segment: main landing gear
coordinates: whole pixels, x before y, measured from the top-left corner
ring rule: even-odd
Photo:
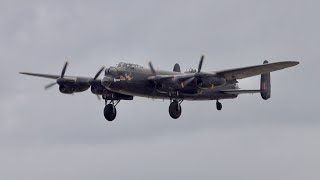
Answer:
[[[109,104],[107,99],[105,102],[106,104],[104,110],[104,115],[107,121],[112,121],[116,118],[117,114],[116,106],[117,106],[120,101],[121,100],[110,100]],[[182,112],[181,103],[184,101],[180,99],[180,100],[175,99],[170,101],[169,112],[170,116],[174,119],[178,119],[181,115]],[[222,105],[217,99],[216,106],[217,110],[221,111],[222,109]]]
[[[182,111],[181,104],[183,101],[184,100],[172,100],[170,101],[169,112],[170,116],[174,119],[178,119],[181,115]],[[222,110],[222,103],[220,103],[217,99],[216,106],[217,110],[220,111]]]
[[[174,119],[178,119],[181,115],[182,111],[181,104],[183,101],[184,100],[175,100],[171,101],[169,108],[169,112],[170,116]]]
[[[116,118],[117,112],[116,108],[117,104],[121,101],[120,100],[114,101],[116,100],[111,100],[109,104],[108,103],[107,99],[106,101],[105,99],[106,104],[104,110],[104,115],[106,119],[106,120],[111,121],[112,121]]]

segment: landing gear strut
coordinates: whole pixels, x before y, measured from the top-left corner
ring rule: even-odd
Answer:
[[[116,101],[116,102],[113,100],[112,99],[108,105],[108,101],[106,100],[105,99],[106,104],[104,110],[104,117],[107,119],[105,120],[112,121],[116,118],[117,112],[116,108],[117,104],[121,101],[119,100]]]
[[[216,106],[217,110],[221,111],[222,109],[222,105],[217,99]]]
[[[170,116],[174,119],[178,119],[181,115],[182,111],[181,104],[183,100],[173,100],[170,104],[169,108],[169,112]]]

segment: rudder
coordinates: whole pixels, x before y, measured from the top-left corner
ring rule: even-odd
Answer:
[[[271,81],[270,72],[268,73],[262,74],[261,77],[260,90],[261,96],[264,100],[268,100],[271,96]],[[268,62],[266,59],[263,64],[267,64]]]

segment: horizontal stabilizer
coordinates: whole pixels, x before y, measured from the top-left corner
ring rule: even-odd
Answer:
[[[221,90],[220,92],[227,94],[233,94],[237,95],[242,94],[249,94],[260,93],[260,90],[247,90],[235,89],[232,89],[228,90]]]

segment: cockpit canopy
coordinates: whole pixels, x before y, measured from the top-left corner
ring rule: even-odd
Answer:
[[[116,67],[120,68],[129,69],[143,69],[143,66],[137,64],[127,63],[121,62],[117,64],[116,63]]]
[[[196,69],[190,68],[189,69],[185,69],[185,73],[196,73],[198,71]]]

